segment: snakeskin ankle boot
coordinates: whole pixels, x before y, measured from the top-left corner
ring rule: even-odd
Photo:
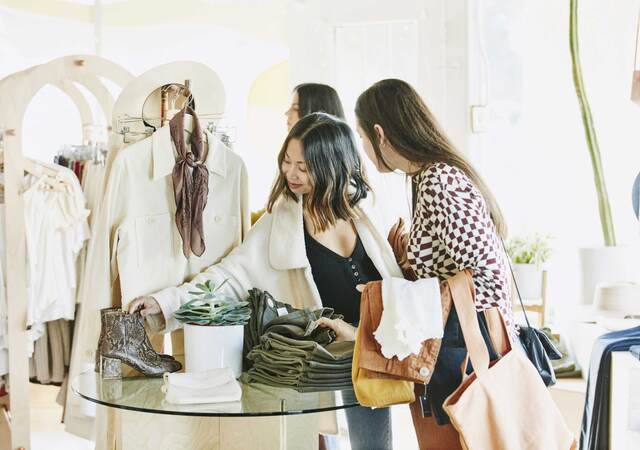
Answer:
[[[117,309],[108,311],[101,315],[102,323],[101,341],[98,350],[100,361],[100,372],[103,378],[110,379],[117,379],[122,377],[121,364],[126,364],[147,376],[160,376],[166,372],[175,372],[181,369],[182,365],[173,358],[163,357],[154,350],[150,343],[144,328],[143,319],[139,312],[130,315]]]
[[[100,350],[104,337],[105,331],[105,327],[101,325],[101,330],[98,342],[97,349],[95,353],[95,372],[100,372]],[[105,314],[122,312],[121,307],[111,307],[107,308],[100,309],[101,319],[101,323],[104,324],[104,320]],[[160,357],[167,360],[176,360],[173,356],[165,354],[159,354]]]

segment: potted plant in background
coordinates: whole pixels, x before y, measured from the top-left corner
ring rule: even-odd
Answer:
[[[239,301],[219,292],[220,288],[225,284],[226,280],[216,287],[210,280],[204,283],[196,285],[197,291],[191,291],[192,299],[180,307],[174,314],[175,318],[184,324],[185,362],[185,372],[198,372],[218,368],[231,368],[236,377],[240,376],[242,368],[242,360],[244,325],[248,322],[251,312],[247,301]]]
[[[580,255],[582,286],[582,304],[592,304],[596,285],[603,282],[637,281],[640,276],[637,260],[637,253],[633,248],[626,246],[617,246],[610,204],[606,187],[598,141],[591,111],[585,90],[579,54],[578,37],[578,0],[570,0],[570,27],[569,38],[574,86],[580,108],[588,149],[593,169],[595,186],[598,200],[600,220],[604,239],[604,247],[580,248]]]
[[[513,263],[513,267],[516,280],[521,296],[525,299],[540,299],[542,296],[542,264],[546,262],[551,254],[551,249],[549,245],[550,237],[537,234],[529,237],[514,237],[508,240],[506,247],[509,256]]]

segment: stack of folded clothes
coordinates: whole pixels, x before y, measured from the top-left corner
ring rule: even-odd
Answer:
[[[249,350],[246,356],[246,367],[251,367],[243,376],[243,381],[263,383],[271,386],[291,388],[304,392],[310,392],[351,388],[351,366],[354,342],[335,343],[335,333],[329,329],[316,326],[315,321],[321,317],[338,318],[343,316],[335,315],[332,308],[322,308],[314,311],[294,309],[290,306],[276,301],[267,293],[255,289],[250,292],[249,302],[253,310],[252,320],[245,329],[245,350]]]
[[[242,396],[242,392],[240,384],[236,380],[232,370],[228,368],[212,369],[207,371],[195,373],[165,373],[164,378],[164,384],[161,390],[166,394],[165,399],[168,403],[176,404],[201,404],[235,402],[239,401]]]
[[[244,332],[243,357],[244,357],[243,368],[246,372],[254,364],[246,357],[252,348],[260,343],[260,336],[263,334],[265,325],[281,315],[287,314],[295,309],[290,305],[275,300],[267,291],[262,291],[255,288],[249,291],[249,295],[246,301],[249,302],[249,306],[251,313],[249,322],[245,325]]]

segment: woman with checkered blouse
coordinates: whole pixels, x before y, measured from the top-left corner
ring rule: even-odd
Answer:
[[[507,233],[504,219],[490,190],[463,155],[456,150],[416,91],[408,83],[389,78],[376,83],[360,95],[356,105],[357,129],[362,139],[365,152],[380,172],[401,171],[411,176],[413,189],[413,215],[410,231],[405,234],[402,219],[390,230],[389,239],[397,259],[407,277],[415,279],[438,277],[441,282],[465,269],[472,269],[476,294],[476,308],[481,329],[492,360],[498,358],[489,337],[485,311],[502,316],[513,342],[518,343],[517,331],[513,318],[506,258],[501,239]],[[458,387],[461,381],[460,367],[467,353],[455,308],[451,309],[445,328],[441,348],[431,381],[426,388],[417,387],[416,392],[424,398],[411,406],[420,448],[459,448],[459,441],[442,407],[443,400]]]

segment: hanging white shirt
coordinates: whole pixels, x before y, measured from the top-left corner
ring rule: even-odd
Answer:
[[[25,184],[30,187],[24,192],[26,242],[27,246],[27,282],[28,286],[27,325],[31,327],[30,336],[33,341],[43,333],[45,322],[61,319],[73,320],[75,313],[75,300],[77,285],[76,259],[88,235],[87,217],[89,212],[84,207],[84,199],[78,180],[70,171],[60,168],[57,179],[62,189],[56,190],[47,189],[44,177],[38,178],[31,176],[25,177]]]

